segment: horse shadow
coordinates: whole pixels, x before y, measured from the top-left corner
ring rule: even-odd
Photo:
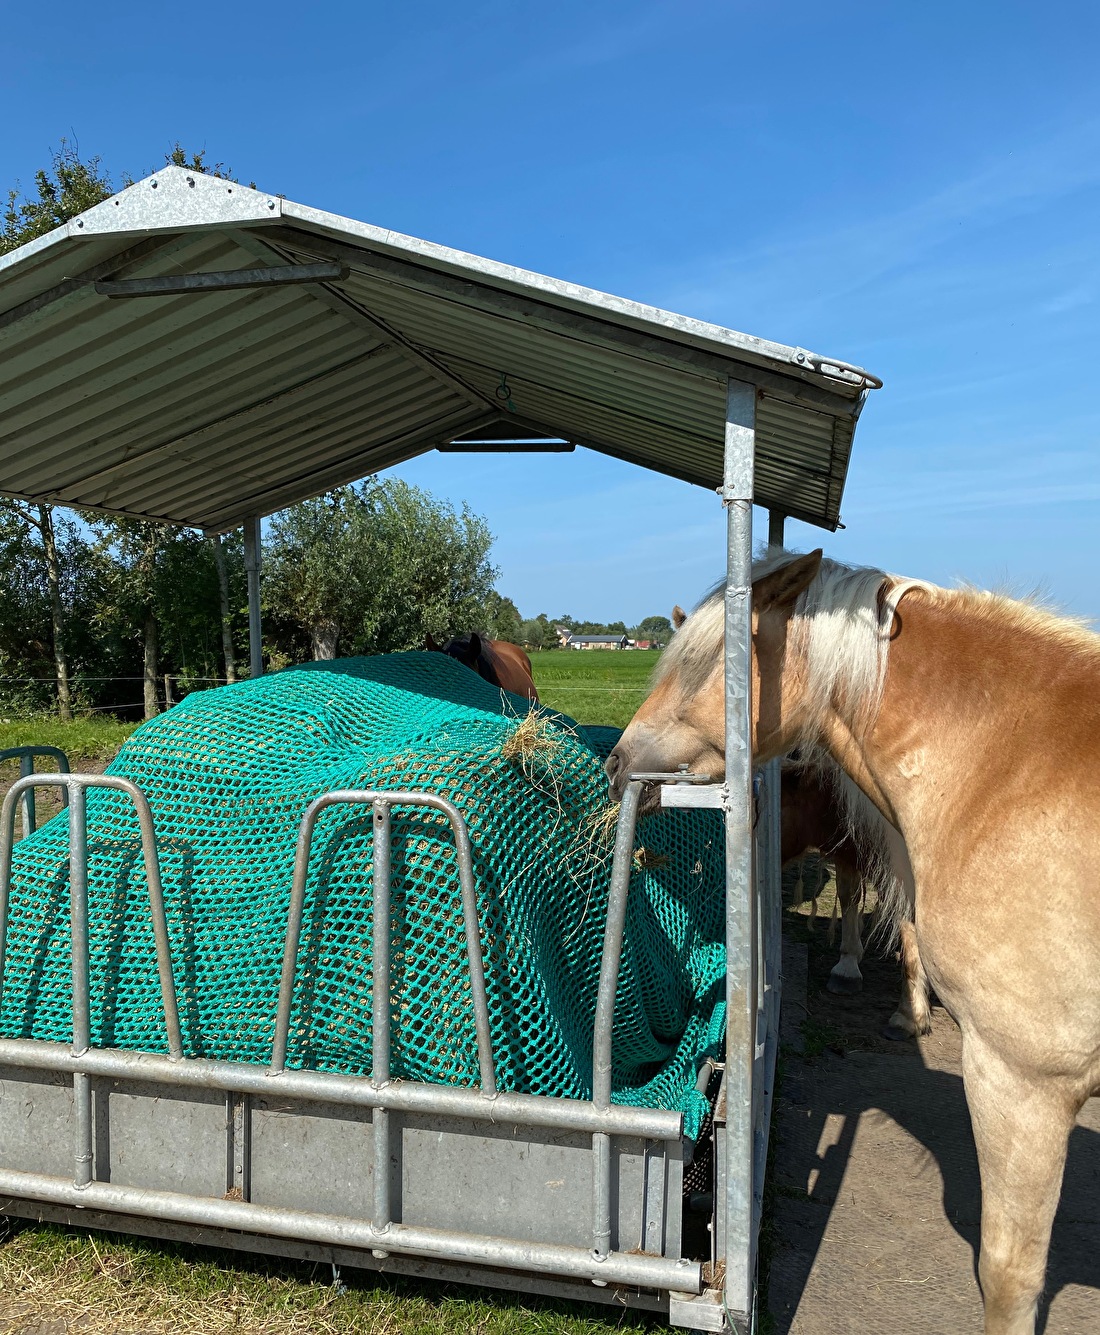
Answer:
[[[929,1064],[912,1043],[906,1056],[859,1054],[846,1058],[826,1052],[810,1062],[794,1054],[786,1054],[782,1083],[777,1096],[778,1135],[775,1185],[776,1241],[772,1259],[772,1313],[778,1335],[790,1331],[819,1254],[850,1168],[859,1173],[852,1156],[857,1132],[866,1115],[887,1118],[914,1139],[925,1162],[919,1173],[938,1172],[942,1185],[942,1210],[955,1232],[970,1248],[975,1287],[980,1233],[981,1192],[978,1165],[961,1075]],[[1061,1198],[1053,1230],[1046,1282],[1036,1329],[1040,1335],[1047,1329],[1052,1300],[1069,1285],[1100,1291],[1100,1250],[1094,1244],[1100,1225],[1100,1132],[1079,1122],[1071,1136]],[[908,1247],[920,1247],[919,1239],[907,1232],[904,1178],[897,1165],[882,1160],[875,1166],[881,1175],[897,1174],[897,1206],[883,1223]],[[1100,1127],[1095,1107],[1084,1109],[1084,1118]]]

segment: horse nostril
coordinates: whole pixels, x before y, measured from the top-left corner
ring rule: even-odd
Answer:
[[[605,763],[605,772],[612,783],[621,769],[621,760],[616,750],[612,752]]]

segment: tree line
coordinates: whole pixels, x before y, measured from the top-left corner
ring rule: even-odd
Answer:
[[[11,713],[57,712],[64,721],[87,709],[152,716],[177,693],[236,678],[247,670],[247,598],[242,534],[206,535],[150,522],[0,498],[0,704]],[[470,629],[536,650],[557,646],[557,625],[576,633],[630,633],[623,622],[599,623],[521,616],[514,603],[493,588],[498,572],[491,562],[492,535],[484,519],[396,478],[372,478],[289,508],[271,518],[264,536],[262,587],[265,661],[273,669],[306,659],[418,649],[428,633],[438,641]],[[0,231],[0,255],[51,230],[115,192],[100,158],[82,159],[76,146],[63,141],[28,193],[9,190]],[[187,153],[177,142],[165,162],[235,181],[225,164],[207,164],[204,153]],[[634,633],[667,639],[668,619],[651,616]]]
[[[248,675],[247,593],[242,534],[207,535],[144,521],[0,499],[0,702],[11,714],[57,712],[64,721],[90,709],[150,717],[185,692]],[[492,536],[486,521],[464,505],[458,508],[398,478],[371,478],[290,507],[272,517],[264,532],[261,582],[265,665],[273,670],[306,660],[420,649],[428,633],[439,642],[472,629],[535,651],[557,647],[559,625],[577,633],[665,634],[668,619],[652,616],[630,631],[624,623],[580,622],[570,616],[522,618],[513,601],[493,588],[500,571],[491,562]]]

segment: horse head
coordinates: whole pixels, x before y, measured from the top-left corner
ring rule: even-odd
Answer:
[[[676,635],[658,664],[652,691],[629,724],[605,764],[613,797],[619,797],[631,772],[675,772],[680,765],[718,779],[725,773],[724,634],[724,582],[681,622]],[[763,760],[784,752],[797,736],[799,715],[795,699],[797,672],[784,681],[784,658],[788,623],[796,600],[818,574],[823,554],[818,550],[763,572],[752,585],[752,730],[754,755]]]

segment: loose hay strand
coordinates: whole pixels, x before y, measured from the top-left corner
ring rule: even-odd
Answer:
[[[509,761],[519,761],[529,778],[528,766],[538,755],[550,756],[561,750],[561,743],[549,718],[537,710],[532,710],[521,718],[515,729],[505,739],[501,748],[502,755]]]

